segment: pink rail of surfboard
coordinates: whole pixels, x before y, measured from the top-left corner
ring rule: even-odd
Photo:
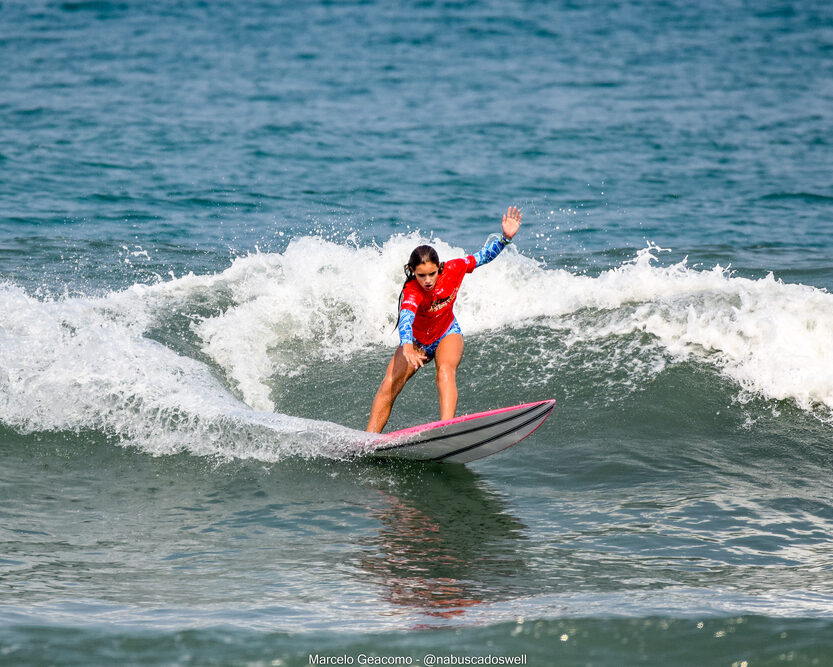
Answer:
[[[537,429],[554,409],[555,399],[541,401],[456,417],[449,420],[439,421],[409,428],[383,435],[374,444],[370,455],[377,457],[467,463],[503,450],[521,441]]]

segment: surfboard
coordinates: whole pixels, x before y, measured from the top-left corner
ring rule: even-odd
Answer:
[[[467,463],[502,451],[516,444],[530,435],[545,421],[554,408],[555,399],[541,401],[493,410],[420,425],[382,435],[371,444],[370,456],[381,458],[400,458],[424,461]]]

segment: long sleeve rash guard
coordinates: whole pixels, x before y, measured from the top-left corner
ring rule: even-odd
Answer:
[[[502,235],[489,237],[483,247],[474,254],[458,260],[452,260],[445,265],[444,273],[453,274],[448,276],[449,280],[454,280],[453,291],[449,296],[436,299],[426,307],[422,307],[422,302],[428,295],[416,284],[416,291],[407,283],[408,292],[400,310],[398,328],[401,345],[415,342],[414,332],[416,319],[419,313],[422,317],[430,316],[446,307],[451,307],[456,299],[456,292],[465,273],[469,273],[475,269],[488,263],[497,257],[507,245],[507,241]],[[445,330],[433,332],[417,325],[416,329],[423,329],[423,337],[439,337]],[[453,313],[450,317],[443,318],[449,320],[445,328],[453,322]],[[430,344],[434,340],[419,340],[424,344]],[[439,281],[432,292],[438,292]],[[456,267],[456,263],[461,263],[460,267]]]

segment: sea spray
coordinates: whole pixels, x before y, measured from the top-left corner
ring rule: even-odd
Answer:
[[[770,275],[757,281],[736,276],[726,267],[698,270],[683,261],[664,267],[656,262],[662,249],[650,244],[631,260],[596,277],[576,275],[562,269],[547,269],[512,249],[466,278],[455,311],[467,336],[500,329],[521,332],[530,325],[545,323],[568,345],[590,345],[614,335],[623,347],[633,347],[633,335],[647,334],[650,349],[660,349],[671,359],[696,361],[717,366],[743,389],[768,398],[793,400],[804,410],[833,405],[833,358],[827,344],[833,331],[833,297],[822,289],[779,282]],[[379,248],[353,248],[309,236],[291,243],[284,254],[241,258],[218,278],[229,282],[235,305],[216,317],[203,318],[195,327],[206,353],[235,380],[245,401],[262,409],[271,409],[268,384],[296,371],[309,358],[350,358],[370,346],[395,346],[394,311],[401,280],[401,264],[412,247],[425,239],[411,235],[394,237]],[[435,240],[441,259],[459,256],[467,251]],[[537,351],[542,364],[549,362],[551,344],[543,343]]]
[[[3,320],[0,330],[0,416],[4,424],[24,433],[39,431],[98,431],[156,455],[185,451],[203,455],[276,460],[286,455],[341,455],[350,431],[333,424],[252,410],[225,388],[206,364],[178,354],[142,334],[151,321],[148,309],[138,306],[153,303],[144,287],[98,299],[75,298],[58,301],[41,301],[30,297],[14,286],[0,286]]]
[[[380,247],[337,244],[315,236],[294,239],[283,253],[257,253],[236,259],[221,273],[185,276],[95,297],[34,298],[13,284],[0,287],[0,420],[19,431],[97,430],[154,453],[187,452],[274,460],[286,455],[339,456],[349,450],[356,433],[333,424],[274,413],[273,389],[286,379],[325,362],[353,363],[369,350],[395,349],[395,306],[402,283],[402,264],[413,246],[428,239],[414,234],[393,236]],[[603,356],[606,367],[593,369],[593,378],[625,377],[605,390],[612,395],[637,388],[671,364],[690,361],[716,368],[738,386],[738,394],[793,401],[799,408],[825,416],[833,406],[833,355],[828,347],[833,331],[833,297],[822,289],[781,282],[770,276],[756,280],[735,276],[728,268],[694,269],[684,261],[665,266],[657,262],[661,249],[650,244],[632,259],[595,277],[544,267],[512,248],[465,279],[456,311],[467,337],[493,332],[524,342],[524,356],[536,362],[515,370],[521,383],[537,367],[554,393],[563,364],[572,362],[558,350],[583,348],[585,360]],[[442,260],[468,252],[433,239]],[[175,341],[174,330],[190,344],[163,345],[166,330]],[[503,351],[486,350],[499,360]]]

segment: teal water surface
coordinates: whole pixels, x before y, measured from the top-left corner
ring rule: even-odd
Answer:
[[[353,664],[494,664],[497,656],[533,665],[833,665],[831,429],[833,425],[833,157],[833,9],[827,2],[421,2],[62,2],[0,3],[0,138],[0,665],[307,665],[340,658]],[[428,240],[447,259],[477,250],[511,203],[523,208],[523,225],[514,245],[465,280],[456,307],[467,347],[458,377],[460,414],[553,397],[557,408],[534,436],[506,452],[466,466],[369,461],[356,456],[356,439],[391,351],[402,267],[413,247]],[[390,419],[391,430],[439,418],[431,368],[409,382]]]

